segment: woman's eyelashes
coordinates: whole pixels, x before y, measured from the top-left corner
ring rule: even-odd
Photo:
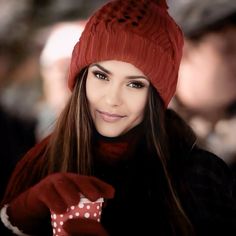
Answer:
[[[144,87],[146,87],[145,83],[144,83],[140,81],[134,80],[133,79],[127,83],[127,86],[131,88],[140,89]],[[108,75],[103,72],[99,71],[92,71],[92,72],[96,79],[102,80],[105,81],[109,81],[110,79]]]
[[[146,86],[145,85],[145,84],[139,81],[130,81],[128,84],[129,87],[133,88],[140,89]]]
[[[108,76],[104,73],[99,71],[94,71],[92,72],[97,79],[102,80],[109,80]]]

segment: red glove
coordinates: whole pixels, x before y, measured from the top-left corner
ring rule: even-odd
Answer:
[[[21,194],[10,203],[7,212],[10,221],[12,225],[16,226],[25,233],[33,234],[42,228],[42,221],[46,218],[50,216],[50,210],[51,210],[58,214],[64,213],[69,206],[77,204],[80,199],[80,194],[82,194],[90,200],[95,201],[101,197],[109,199],[114,197],[114,191],[113,187],[92,176],[86,176],[70,173],[57,173],[48,176],[32,187],[25,192]]]
[[[101,224],[98,222],[94,220],[81,218],[79,218],[75,219],[68,220],[64,223],[63,227],[66,232],[71,236],[108,236],[108,234]]]

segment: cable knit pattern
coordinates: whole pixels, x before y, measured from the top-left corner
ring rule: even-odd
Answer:
[[[92,63],[107,60],[119,60],[134,64],[137,68],[141,69],[158,91],[166,106],[174,94],[176,89],[178,70],[182,54],[183,38],[182,33],[180,29],[169,15],[164,1],[160,1],[146,0],[132,1],[134,0],[119,0],[110,2],[99,10],[90,18],[80,39],[73,51],[69,74],[68,84],[72,90],[76,81],[76,77],[82,69]]]

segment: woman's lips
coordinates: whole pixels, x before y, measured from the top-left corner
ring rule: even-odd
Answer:
[[[120,120],[125,117],[125,116],[117,114],[112,114],[107,112],[99,111],[99,110],[97,111],[101,118],[106,122],[115,122]]]

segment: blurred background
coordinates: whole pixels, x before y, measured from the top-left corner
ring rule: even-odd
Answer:
[[[68,60],[74,45],[78,40],[83,28],[84,23],[88,16],[98,7],[107,1],[101,0],[7,0],[0,0],[0,103],[4,110],[28,122],[36,122],[36,138],[41,139],[45,134],[47,127],[65,103],[66,97],[70,94],[66,91],[65,80],[65,76],[67,68]]]
[[[169,2],[170,9],[170,13],[181,27],[184,33],[185,41],[180,69],[176,95],[172,101],[170,106],[174,109],[187,121],[197,134],[198,138],[198,144],[202,147],[213,152],[226,161],[236,174],[236,76],[236,0],[173,0]]]
[[[66,78],[70,57],[74,44],[79,38],[88,17],[94,10],[109,1],[101,0],[0,0],[0,141],[1,145],[0,154],[0,165],[2,177],[6,179],[17,161],[28,149],[47,135],[53,126],[54,122],[70,95],[66,85]],[[198,144],[203,147],[215,153],[225,160],[231,167],[235,169],[236,157],[236,10],[236,0],[168,0],[169,12],[183,30],[185,43],[180,70],[176,96],[172,99],[170,107],[174,109],[188,122],[198,135]]]

